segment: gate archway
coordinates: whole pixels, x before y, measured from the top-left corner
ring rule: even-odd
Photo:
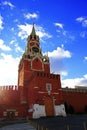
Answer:
[[[46,115],[47,116],[54,116],[55,112],[54,114],[54,106],[53,97],[49,96],[46,96],[44,100],[45,109]]]

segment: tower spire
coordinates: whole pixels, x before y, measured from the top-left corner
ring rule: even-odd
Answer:
[[[34,26],[34,22],[33,25],[31,34],[32,36],[36,35],[35,29]]]
[[[36,33],[34,25],[35,25],[33,22],[32,26],[32,30],[29,36],[28,37],[28,42],[34,40],[38,42],[39,45],[39,37]],[[27,43],[27,45],[28,45],[28,44]]]

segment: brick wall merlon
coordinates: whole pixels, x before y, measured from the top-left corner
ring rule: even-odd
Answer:
[[[37,76],[40,77],[44,77],[53,79],[57,79],[61,76],[59,75],[53,74],[41,72],[37,72]]]
[[[15,85],[8,85],[4,86],[0,86],[0,90],[18,90],[18,87]]]

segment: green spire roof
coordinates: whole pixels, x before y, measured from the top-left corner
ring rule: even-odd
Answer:
[[[35,29],[34,26],[34,22],[33,25],[31,34],[32,36],[36,35]]]

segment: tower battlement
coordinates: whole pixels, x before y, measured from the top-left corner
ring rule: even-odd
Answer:
[[[37,76],[39,77],[43,77],[51,79],[57,79],[61,76],[57,74],[53,74],[42,72],[37,72]]]
[[[0,86],[0,91],[9,90],[18,90],[18,86],[14,85],[7,85],[5,86]]]

